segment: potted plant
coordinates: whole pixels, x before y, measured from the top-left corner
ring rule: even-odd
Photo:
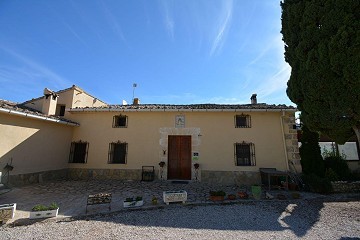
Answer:
[[[162,162],[159,162],[159,165],[162,169],[165,165],[165,162],[164,161],[160,161]]]
[[[220,190],[218,191],[210,191],[210,200],[215,201],[223,201],[226,194],[224,191]]]
[[[51,217],[55,217],[58,215],[58,211],[59,209],[58,205],[54,202],[48,206],[43,205],[39,204],[40,205],[35,205],[30,213],[30,219],[47,218]]]
[[[248,195],[246,191],[239,191],[238,194],[239,198],[243,199],[247,199],[248,197]]]
[[[126,198],[124,202],[123,201],[123,205],[125,208],[134,207],[139,207],[143,205],[144,203],[143,198],[140,196],[135,197],[137,198],[132,197],[130,198]]]
[[[228,199],[231,200],[235,200],[236,199],[236,195],[234,194],[228,194]]]
[[[157,205],[158,201],[157,197],[155,196],[153,196],[152,199],[152,203],[153,205]]]

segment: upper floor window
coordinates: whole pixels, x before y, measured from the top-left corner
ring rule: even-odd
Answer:
[[[240,115],[236,115],[235,118],[235,127],[238,128],[251,128],[251,119],[250,115],[246,115],[242,114]]]
[[[127,127],[128,117],[124,115],[117,115],[119,116],[114,116],[113,119],[113,128],[125,128]]]
[[[109,148],[108,163],[111,164],[126,164],[127,156],[127,143],[118,141],[119,142],[113,142],[109,144]]]
[[[65,110],[66,106],[65,105],[57,104],[56,109],[55,115],[58,116],[64,116],[65,114]]]
[[[255,156],[255,147],[253,143],[249,143],[244,142],[240,143],[236,143],[234,144],[235,156],[235,162],[236,166],[254,166],[256,165]]]
[[[84,142],[80,140],[81,141],[76,142],[72,142],[71,145],[70,153],[69,158],[69,163],[85,163],[87,162],[88,148],[89,144],[88,142]]]

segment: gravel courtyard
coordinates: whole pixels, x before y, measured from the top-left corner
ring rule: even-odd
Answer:
[[[62,218],[44,220],[27,225],[17,226],[5,225],[0,228],[0,239],[208,239],[342,239],[360,239],[360,203],[358,199],[349,201],[330,201],[325,199],[315,199],[291,201],[264,201],[216,205],[189,205],[173,204],[169,206],[155,209],[139,210],[130,210],[73,218]]]

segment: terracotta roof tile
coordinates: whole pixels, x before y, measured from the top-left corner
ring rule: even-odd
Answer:
[[[49,116],[42,113],[38,111],[31,108],[27,107],[22,104],[17,103],[5,100],[0,99],[0,108],[23,113],[52,119],[75,124],[78,125],[78,123],[72,121],[58,116]]]

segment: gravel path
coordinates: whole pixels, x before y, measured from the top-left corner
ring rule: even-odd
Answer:
[[[28,225],[12,227],[8,225],[0,227],[0,239],[208,239],[343,239],[360,239],[360,201],[342,202],[329,202],[319,199],[314,200],[284,201],[264,201],[225,205],[183,206],[177,203],[163,208],[148,210],[129,210],[103,215],[98,215],[72,219],[55,219],[38,222]]]

